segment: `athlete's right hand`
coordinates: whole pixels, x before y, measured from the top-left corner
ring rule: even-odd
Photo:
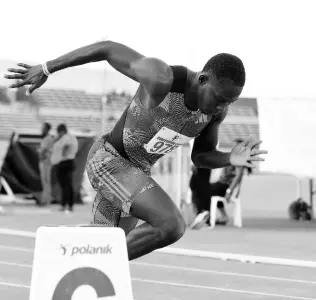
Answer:
[[[254,166],[253,162],[257,161],[265,161],[265,159],[260,157],[259,156],[259,155],[269,153],[265,150],[259,150],[257,149],[259,145],[260,145],[262,141],[253,139],[251,135],[249,137],[239,144],[234,147],[231,152],[230,157],[230,162],[233,166],[240,167],[245,167],[254,168]]]
[[[22,63],[18,63],[17,65],[22,68],[10,68],[6,71],[13,73],[12,75],[6,74],[5,73],[4,78],[18,80],[20,80],[15,83],[10,85],[9,87],[12,88],[17,88],[28,85],[30,86],[27,90],[26,94],[28,95],[30,94],[36,89],[42,86],[46,81],[48,77],[44,74],[43,70],[41,65],[38,65],[32,66]]]

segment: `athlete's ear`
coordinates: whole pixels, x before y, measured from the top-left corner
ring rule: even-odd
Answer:
[[[198,79],[200,84],[203,84],[207,82],[208,78],[206,74],[203,73],[199,75]]]

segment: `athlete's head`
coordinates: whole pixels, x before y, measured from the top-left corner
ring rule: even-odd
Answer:
[[[66,125],[64,124],[59,124],[57,127],[57,133],[59,138],[60,138],[64,135],[67,134],[68,130]]]
[[[245,69],[241,60],[237,57],[233,55],[225,53],[221,53],[212,57],[205,65],[202,72],[198,73],[198,108],[203,112],[207,114],[216,114],[224,109],[228,105],[237,100],[241,93],[245,82]]]
[[[47,134],[48,134],[51,129],[51,124],[47,122],[45,122],[44,124],[43,122],[42,129],[42,134],[44,138]]]

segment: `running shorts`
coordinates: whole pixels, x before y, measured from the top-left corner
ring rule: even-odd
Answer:
[[[92,217],[91,224],[97,224],[109,227],[120,227],[127,233],[136,227],[138,220],[129,214],[131,205],[136,197],[142,193],[158,185],[148,174],[128,160],[122,157],[110,143],[107,134],[95,142],[89,151],[86,168],[89,179],[92,186],[97,192],[92,209]]]

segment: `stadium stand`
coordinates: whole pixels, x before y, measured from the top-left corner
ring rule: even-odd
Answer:
[[[8,138],[13,130],[22,130],[25,132],[38,132],[43,121],[51,122],[54,127],[61,123],[65,123],[74,130],[84,132],[93,132],[98,135],[104,132],[110,131],[128,103],[132,100],[132,96],[123,93],[119,94],[114,92],[108,94],[106,98],[102,98],[101,94],[90,94],[83,91],[60,89],[40,89],[34,92],[30,105],[33,109],[21,111],[21,109],[8,109],[6,108],[15,105],[10,103],[10,99],[7,95],[5,88],[0,88],[0,97],[2,108],[5,104],[6,109],[2,109],[0,113],[0,138]],[[228,115],[220,128],[220,144],[222,148],[230,147],[234,138],[242,138],[252,134],[259,139],[259,132],[257,102],[255,98],[241,98],[229,107]],[[25,95],[24,91],[17,91],[16,101],[25,106]],[[37,106],[36,110],[33,106]],[[23,99],[17,99],[23,97]]]
[[[101,95],[88,94],[82,91],[69,90],[53,89],[40,89],[36,91],[35,90],[34,94],[38,99],[41,107],[61,108],[66,109],[81,109],[94,110],[98,111],[101,110]]]
[[[258,109],[257,102],[256,98],[249,98],[241,97],[229,107],[229,115],[232,114],[236,116],[258,116]]]
[[[9,105],[11,103],[11,99],[10,99],[7,94],[7,89],[5,87],[1,87],[0,85],[0,103],[4,105]]]
[[[43,120],[43,121],[51,123],[54,128],[56,128],[58,124],[63,123],[67,124],[68,127],[72,129],[77,131],[88,132],[92,131],[93,132],[98,132],[100,129],[100,124],[101,120],[100,117],[75,116],[71,116],[49,115],[44,115],[46,116],[40,115]]]
[[[41,124],[38,120],[35,119],[33,114],[29,113],[22,113],[18,112],[18,113],[13,112],[9,113],[7,112],[5,113],[1,112],[0,115],[0,138],[4,138],[5,139],[9,138],[9,137],[13,131],[22,131],[25,133],[38,133],[40,132]]]
[[[41,107],[61,108],[68,109],[79,109],[100,111],[102,106],[102,95],[90,94],[83,91],[68,90],[56,89],[40,89],[34,92],[34,94],[38,99]],[[107,101],[109,105],[118,103],[122,106],[127,104],[131,99],[132,97],[123,93],[121,94],[117,94],[113,92],[107,96]]]
[[[256,138],[260,138],[259,130],[257,100],[254,98],[239,98],[236,102],[232,104],[229,108],[227,117],[221,125],[220,128],[220,146],[223,148],[228,148],[232,146],[233,142],[236,138],[245,138],[251,134]]]
[[[241,117],[250,116],[257,116],[251,107],[243,106],[238,106],[234,105],[229,109],[228,114],[228,116],[243,116]]]

